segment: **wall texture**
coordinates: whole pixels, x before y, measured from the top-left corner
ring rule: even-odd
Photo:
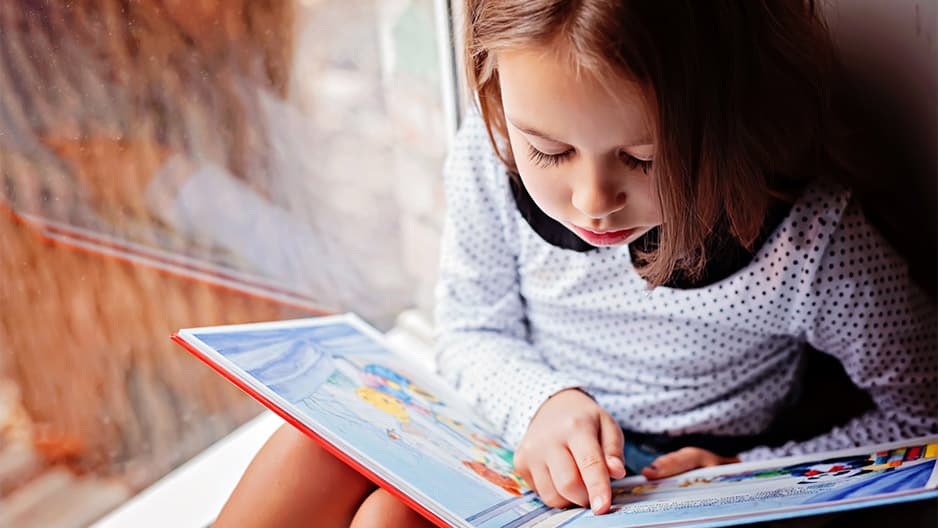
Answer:
[[[938,217],[936,213],[936,175],[938,171],[938,49],[938,3],[928,0],[829,0],[821,4],[848,74],[848,92],[854,99],[858,131],[864,136],[861,148],[872,154],[873,176],[864,200],[868,212],[890,240],[909,258],[914,277],[935,295],[936,247]]]

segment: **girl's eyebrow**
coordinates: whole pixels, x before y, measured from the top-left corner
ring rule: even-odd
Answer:
[[[541,138],[555,143],[567,145],[568,143],[554,138],[547,134],[530,127],[525,126],[511,119],[506,117],[506,119],[510,124],[523,133]],[[652,145],[654,142],[649,135],[642,135],[637,141],[626,142],[625,147],[631,147]]]

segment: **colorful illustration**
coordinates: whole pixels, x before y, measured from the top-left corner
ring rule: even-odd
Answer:
[[[324,430],[323,438],[345,444],[379,464],[378,475],[393,474],[419,489],[432,490],[430,500],[462,506],[454,509],[465,518],[497,503],[531,503],[533,508],[544,508],[512,468],[513,453],[486,422],[478,417],[432,375],[405,363],[385,349],[378,337],[345,319],[331,321],[301,324],[246,325],[215,332],[195,331],[192,336],[225,359],[257,385],[260,392],[270,392],[314,431]]]
[[[500,473],[494,470],[484,461],[463,461],[463,464],[474,472],[481,476],[486,480],[500,487],[513,495],[518,496],[522,495],[523,482],[518,475],[511,473]]]
[[[707,468],[651,483],[638,476],[614,482],[612,513],[598,517],[583,509],[556,510],[543,505],[513,470],[513,453],[493,427],[475,413],[437,377],[399,358],[382,344],[381,335],[351,315],[296,321],[183,330],[177,335],[203,359],[237,380],[252,394],[261,395],[375,475],[388,482],[453,526],[485,528],[614,528],[707,522],[725,525],[804,514],[819,506],[882,503],[913,497],[938,496],[938,437],[811,459],[806,457],[775,464]]]
[[[870,453],[861,453],[740,472],[727,472],[732,466],[700,470],[669,479],[613,486],[613,514],[601,518],[587,513],[561,526],[590,527],[621,527],[646,526],[692,519],[715,519],[748,515],[765,515],[774,512],[779,516],[789,515],[807,506],[868,499],[892,495],[896,496],[935,487],[938,482],[938,438],[935,442],[901,447]]]

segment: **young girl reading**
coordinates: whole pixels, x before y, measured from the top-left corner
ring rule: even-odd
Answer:
[[[935,312],[929,300],[910,282],[904,263],[869,224],[843,181],[849,174],[841,164],[830,110],[831,44],[810,2],[645,2],[618,0],[468,0],[465,7],[467,76],[481,112],[466,119],[446,166],[447,217],[444,232],[437,314],[439,370],[516,445],[515,468],[549,506],[583,505],[601,514],[610,508],[610,480],[638,470],[650,479],[731,461],[838,448],[934,433],[938,430]],[[218,525],[418,526],[425,521],[287,425],[260,452],[221,515]],[[859,415],[807,440],[779,427],[777,418],[799,392],[800,357],[808,345],[837,358],[854,384],[868,392],[874,405]]]

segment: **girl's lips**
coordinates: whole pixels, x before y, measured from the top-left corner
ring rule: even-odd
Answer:
[[[597,246],[610,246],[624,243],[637,229],[630,229],[611,231],[597,232],[574,225],[573,228],[576,234],[592,245]]]

